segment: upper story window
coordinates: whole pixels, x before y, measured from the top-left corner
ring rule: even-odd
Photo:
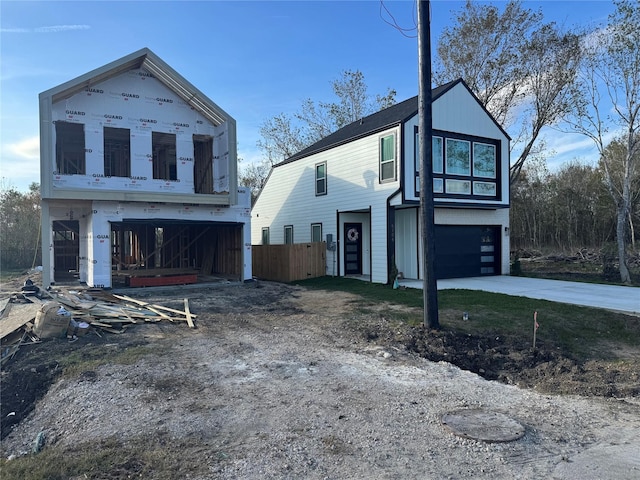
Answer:
[[[395,135],[391,134],[380,138],[380,181],[382,182],[396,180],[396,158],[395,139]]]
[[[432,137],[432,156],[433,190],[437,197],[459,197],[493,199],[499,199],[500,186],[499,141],[442,132],[436,132]],[[415,194],[419,196],[419,175],[420,163],[418,130],[416,126],[415,131]]]
[[[269,245],[270,241],[269,234],[269,227],[263,227],[262,230],[262,245]]]
[[[327,179],[326,162],[315,166],[315,192],[316,196],[322,195],[326,195],[327,191]]]
[[[470,142],[462,140],[447,138],[446,141],[446,173],[448,174],[469,176],[471,173],[471,165]]]
[[[75,174],[84,175],[86,172],[85,133],[83,124],[60,121],[55,121],[56,141],[56,169],[58,174],[68,175]]]
[[[104,176],[129,177],[131,172],[130,151],[130,129],[104,127]]]
[[[152,149],[153,171],[153,178],[165,180],[177,180],[176,138],[175,134],[156,132],[152,132]]]

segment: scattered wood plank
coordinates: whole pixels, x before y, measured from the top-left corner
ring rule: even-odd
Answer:
[[[186,297],[184,300],[185,311],[187,324],[191,328],[195,328],[195,324],[194,324],[192,315],[190,311],[188,300]]]
[[[30,303],[26,304],[14,303],[9,303],[5,308],[6,315],[0,321],[0,339],[4,339],[8,335],[21,328],[26,324],[34,320],[40,307],[38,304]]]

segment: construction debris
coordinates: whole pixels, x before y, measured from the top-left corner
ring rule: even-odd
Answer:
[[[102,336],[102,332],[117,334],[124,333],[131,325],[152,322],[168,321],[173,322],[185,322],[191,328],[196,328],[194,320],[198,317],[190,311],[188,298],[184,298],[184,311],[142,301],[128,296],[113,294],[103,290],[93,289],[78,290],[68,289],[61,289],[50,291],[42,290],[30,282],[21,291],[12,293],[8,299],[0,300],[0,330],[1,360],[2,364],[13,357],[20,346],[37,343],[46,338],[66,338],[70,340],[92,333]]]

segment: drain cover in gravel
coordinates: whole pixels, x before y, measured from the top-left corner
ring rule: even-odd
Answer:
[[[461,437],[490,442],[507,442],[514,441],[522,437],[525,432],[525,428],[519,423],[503,414],[480,409],[465,409],[445,414],[442,418],[442,423],[447,427],[456,435]]]

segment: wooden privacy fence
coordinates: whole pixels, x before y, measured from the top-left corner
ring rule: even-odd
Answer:
[[[283,282],[287,282],[323,276],[326,274],[326,242],[314,242],[308,243],[273,245],[252,245],[252,264],[253,276],[260,279]]]

